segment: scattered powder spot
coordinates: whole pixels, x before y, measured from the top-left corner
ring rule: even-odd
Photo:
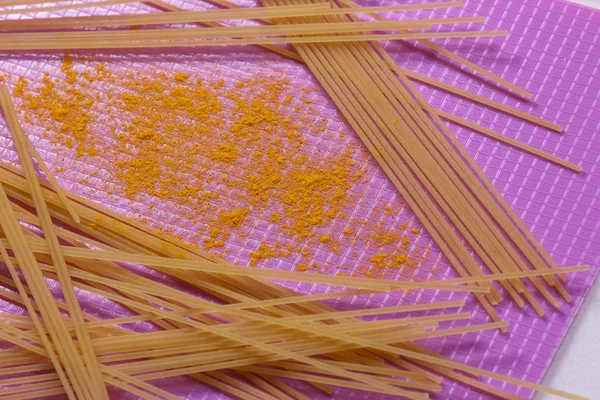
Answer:
[[[15,86],[14,93],[15,96],[22,96],[25,92],[29,85],[29,81],[22,77],[20,77],[17,82]]]
[[[308,271],[309,269],[308,265],[301,263],[299,263],[296,267],[297,270],[303,272]]]
[[[281,213],[277,212],[275,212],[271,214],[269,221],[271,223],[277,223],[281,221],[282,217]]]
[[[228,212],[221,212],[218,217],[218,221],[220,225],[230,228],[235,228],[239,229],[247,216],[251,210],[248,208],[242,208],[244,209],[239,209]]]
[[[395,271],[404,272],[404,267],[409,267],[413,269],[418,265],[418,260],[416,261],[409,258],[409,255],[402,253],[380,253],[370,257],[371,266],[367,267],[366,270],[370,272],[370,277],[375,273],[377,277],[384,277],[388,272]]]
[[[259,262],[257,261],[272,258],[277,258],[280,252],[272,248],[268,244],[260,243],[256,251],[251,252],[250,255],[251,256],[250,265],[254,266]]]
[[[56,131],[55,142],[62,143],[69,148],[75,147],[76,151],[75,155],[79,157],[85,155],[97,155],[90,129],[92,118],[89,111],[94,105],[96,101],[90,94],[77,89],[69,83],[75,79],[69,61],[65,61],[66,68],[64,64],[60,71],[72,73],[65,76],[68,85],[57,88],[57,80],[51,79],[49,75],[45,74],[42,80],[42,86],[36,91],[23,93],[25,89],[17,84],[14,94],[24,96],[25,102],[24,107],[38,117],[44,117],[49,115],[53,126],[46,126],[47,130],[52,128]]]
[[[236,161],[238,157],[238,148],[232,143],[223,143],[218,145],[218,147],[212,154],[212,159],[219,162],[230,164]]]
[[[67,83],[72,85],[76,82],[78,75],[73,69],[73,63],[72,59],[69,55],[65,55],[63,64],[61,68],[61,71],[65,74]]]
[[[330,243],[332,239],[331,235],[320,235],[318,238],[319,242],[322,243]]]
[[[203,246],[205,250],[210,250],[216,248],[220,248],[225,245],[225,241],[220,237],[228,237],[228,233],[218,228],[211,228],[208,233],[209,237],[205,238]]]
[[[384,216],[389,216],[393,214],[398,213],[398,211],[395,207],[388,205],[387,204],[384,208]]]
[[[184,83],[188,80],[190,76],[188,73],[181,72],[179,73],[175,73],[174,76],[173,75],[175,81],[179,83]]]

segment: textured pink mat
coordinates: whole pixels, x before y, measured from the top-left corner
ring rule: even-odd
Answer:
[[[555,311],[542,301],[547,316],[539,319],[529,307],[522,310],[505,301],[497,309],[500,316],[512,323],[510,336],[493,331],[427,341],[427,346],[458,361],[522,379],[540,381],[598,271],[600,239],[600,116],[598,112],[600,84],[600,14],[585,8],[561,2],[532,0],[518,1],[466,1],[464,9],[437,11],[436,15],[459,16],[490,15],[487,28],[510,30],[513,34],[506,39],[451,40],[438,42],[455,52],[534,93],[533,103],[524,103],[484,84],[478,78],[462,73],[455,65],[409,44],[390,43],[387,48],[398,63],[414,70],[527,111],[565,126],[565,134],[559,135],[488,110],[425,86],[421,89],[433,105],[582,165],[585,172],[577,175],[459,127],[452,129],[517,213],[559,265],[591,264],[592,272],[572,274],[566,287],[575,300]],[[121,52],[106,52],[112,62],[125,68],[143,68],[149,64],[167,70],[184,70],[196,74],[208,73],[217,64],[225,74],[233,76],[255,72],[265,73],[272,67],[284,70],[298,89],[313,79],[304,67],[266,53],[232,49],[209,52],[200,49],[166,52],[159,54],[143,52],[138,56]],[[177,210],[168,205],[142,198],[135,202],[106,196],[105,175],[96,172],[92,160],[73,159],[41,137],[42,129],[31,128],[29,132],[50,165],[68,168],[57,174],[64,186],[89,198],[104,202],[119,212],[152,218],[159,224],[174,229],[185,237],[190,229]],[[42,71],[53,73],[59,68],[58,54],[0,54],[0,71],[36,80]],[[369,166],[367,194],[360,202],[368,209],[387,204],[400,205],[398,195],[375,164]],[[156,383],[188,399],[217,399],[225,396],[182,378]],[[359,302],[368,306],[400,304],[461,297],[454,294],[428,292],[412,296],[376,296]],[[249,261],[249,251],[256,249],[256,239],[268,232],[268,228],[253,228],[248,238],[228,242],[231,260],[244,265]],[[439,399],[477,399],[481,395],[457,384],[447,384]],[[107,316],[122,315],[124,310],[90,296],[83,296],[90,309],[102,309]],[[0,150],[5,160],[15,160],[15,154],[4,123],[0,122]],[[334,112],[332,104],[322,93],[315,96],[315,106],[341,127],[340,116]],[[315,140],[325,151],[334,152],[343,144],[359,142],[352,134],[336,143],[327,138]],[[341,390],[336,392],[335,399],[378,399],[382,396]],[[487,316],[473,300],[463,310],[475,312],[473,323],[487,322]],[[504,384],[503,389],[529,398],[532,391]],[[263,266],[290,269],[293,263],[283,260]],[[324,289],[311,285],[292,286],[305,292],[316,292]],[[442,266],[440,274],[448,278],[456,275],[451,269]],[[392,2],[362,0],[363,5],[388,5]],[[443,266],[445,262],[434,246],[432,256]],[[130,10],[138,6],[118,6],[109,11]],[[423,231],[420,243],[429,244],[428,235]],[[86,176],[91,179],[88,185],[81,184],[78,180]],[[305,388],[310,397],[320,398],[318,393]],[[349,309],[354,302],[345,302],[338,307]],[[131,398],[120,392],[114,392],[115,398]],[[189,4],[172,1],[174,5],[190,8]],[[5,310],[16,311],[0,301]],[[151,204],[155,207],[151,212],[145,204]],[[403,215],[410,217],[410,212],[403,209]],[[458,321],[447,326],[462,326]],[[104,13],[108,10],[97,10],[93,13]]]

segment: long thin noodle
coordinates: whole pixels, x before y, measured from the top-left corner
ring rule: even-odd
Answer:
[[[543,159],[570,170],[574,172],[582,172],[582,166],[575,164],[553,155],[545,152],[534,147],[520,142],[516,140],[498,133],[462,118],[441,110],[436,110],[436,113],[442,118],[451,122],[465,127],[471,130],[492,138],[498,141],[514,147]]]
[[[537,270],[556,266],[556,264],[533,236],[529,230],[525,227],[523,222],[506,202],[489,180],[476,165],[472,158],[468,155],[466,151],[458,142],[445,125],[440,123],[438,118],[438,123],[442,128],[446,136],[460,153],[462,157],[476,174],[477,178],[484,184],[484,189],[491,193],[494,197],[495,201],[489,201],[486,203],[492,210],[496,210],[492,214],[496,217],[496,221],[500,223],[507,231],[508,236],[515,240],[516,244],[526,257]],[[553,276],[548,276],[544,278],[548,284],[555,287],[557,290],[566,301],[571,301],[571,299],[562,286]],[[537,280],[532,279],[532,283],[539,289],[550,302],[557,306],[557,302],[552,302],[547,293],[541,286]],[[436,119],[435,113],[430,112],[433,118]],[[418,96],[417,92],[413,87],[413,93]],[[410,87],[406,79],[403,81]]]

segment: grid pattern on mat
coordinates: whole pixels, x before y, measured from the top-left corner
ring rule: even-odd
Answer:
[[[451,128],[505,198],[559,265],[591,264],[592,272],[572,275],[566,287],[574,298],[573,304],[553,310],[544,303],[546,317],[539,319],[529,307],[522,310],[504,301],[498,308],[499,315],[512,323],[510,336],[491,331],[427,341],[427,346],[458,361],[522,379],[540,381],[567,330],[598,270],[600,211],[600,116],[597,112],[600,88],[600,14],[574,5],[546,0],[508,1],[467,1],[465,8],[436,11],[432,14],[452,16],[490,15],[486,28],[506,29],[514,33],[506,39],[447,40],[438,42],[455,52],[534,93],[534,102],[525,103],[485,84],[478,78],[464,73],[453,64],[409,44],[388,43],[386,48],[398,63],[411,69],[529,112],[565,126],[565,134],[554,134],[424,86],[421,90],[433,105],[582,165],[585,172],[578,176],[457,126]],[[134,201],[107,195],[107,185],[115,184],[107,171],[97,170],[94,159],[75,159],[43,137],[43,129],[34,125],[28,132],[50,165],[67,167],[67,171],[56,173],[65,187],[129,215],[148,217],[184,236],[197,229],[181,218],[180,210],[173,205],[142,197]],[[241,74],[266,73],[273,68],[283,72],[298,91],[313,79],[304,67],[264,53],[222,49],[209,54],[204,51],[140,52],[135,56],[125,52],[106,53],[110,61],[123,68],[143,69],[150,65],[168,71],[188,71],[199,75],[209,73],[216,65],[233,80]],[[50,53],[43,56],[32,54],[6,54],[0,56],[0,71],[36,81],[42,72],[57,73],[60,55]],[[366,158],[365,194],[356,212],[369,213],[369,209],[387,204],[400,205],[400,198],[374,163]],[[359,303],[364,306],[389,305],[455,298],[455,294],[426,292],[410,296],[384,295],[333,304],[345,309]],[[231,261],[246,265],[258,239],[274,233],[264,226],[252,228],[247,238],[232,239],[227,245]],[[223,395],[182,378],[157,382],[161,386],[189,399],[219,399]],[[322,93],[314,95],[313,108],[329,116],[328,130],[347,129],[332,104]],[[476,399],[481,395],[460,385],[447,384],[440,399]],[[92,296],[85,296],[86,307],[102,309],[105,315],[121,315],[123,310]],[[2,121],[0,143],[3,159],[13,161],[16,157],[6,129]],[[325,137],[315,137],[313,142],[327,154],[338,152],[339,144]],[[140,9],[135,4],[108,9],[69,12],[74,15],[96,14]],[[341,399],[374,399],[383,397],[339,390],[334,397]],[[473,322],[485,322],[488,318],[476,303],[470,301],[464,310],[474,312]],[[442,277],[456,276],[451,269],[444,267],[445,259],[435,249],[431,257],[440,264]],[[308,293],[323,291],[322,287],[304,284],[289,286]],[[528,398],[531,391],[504,384],[503,389]],[[265,266],[290,269],[294,260],[278,260]],[[120,116],[106,116],[95,123],[101,135],[103,123]],[[387,5],[391,2],[363,0],[362,5]],[[347,135],[342,142],[359,144],[355,135]],[[421,244],[430,245],[428,235],[424,231],[419,239]],[[402,215],[411,220],[410,210],[401,207]],[[318,393],[304,387],[312,398],[320,398]],[[177,5],[189,8],[191,4],[172,1]],[[120,398],[129,398],[124,393],[114,392]],[[81,183],[82,176],[90,181],[85,185]],[[457,322],[447,326],[462,326]],[[417,16],[432,15],[418,12]]]

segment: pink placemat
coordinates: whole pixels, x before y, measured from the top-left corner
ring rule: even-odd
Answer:
[[[433,105],[582,165],[585,171],[577,175],[457,126],[450,126],[501,193],[559,265],[591,264],[592,272],[571,275],[567,287],[575,301],[556,310],[542,301],[546,315],[539,319],[531,308],[520,309],[506,300],[497,307],[499,315],[512,323],[509,336],[493,331],[426,341],[425,346],[464,363],[539,383],[597,273],[600,242],[600,148],[598,102],[600,86],[600,13],[560,1],[501,1],[467,1],[464,8],[407,14],[421,16],[438,15],[455,16],[490,15],[486,27],[514,32],[506,39],[446,40],[437,43],[536,94],[529,104],[488,86],[474,76],[462,73],[459,67],[410,44],[389,43],[386,48],[400,65],[540,116],[565,126],[565,134],[555,134],[424,86],[420,89]],[[53,144],[53,135],[34,117],[24,126],[65,187],[125,214],[148,220],[151,224],[169,229],[188,240],[202,244],[211,223],[191,218],[192,209],[142,193],[132,197],[123,194],[123,184],[110,172],[111,159],[100,151],[97,156],[77,157],[72,149]],[[227,86],[252,75],[289,78],[289,90],[300,95],[305,87],[318,87],[305,66],[254,48],[228,48],[211,50],[201,49],[149,52],[104,51],[95,55],[115,71],[148,71],[185,72],[194,77],[209,77],[217,67]],[[456,276],[445,260],[373,160],[356,150],[352,157],[361,164],[350,169],[361,173],[361,179],[351,183],[344,219],[330,221],[318,231],[340,241],[352,219],[375,219],[391,229],[403,225],[420,230],[410,244],[415,248],[432,248],[414,274],[420,278]],[[313,112],[328,119],[324,130],[306,128],[303,153],[324,159],[335,158],[349,149],[360,149],[360,143],[321,89],[308,95]],[[252,209],[252,219],[241,234],[229,237],[218,251],[237,264],[248,265],[261,243],[288,240],[268,214],[278,206],[273,204],[263,210]],[[32,88],[42,84],[43,72],[60,76],[61,53],[37,53],[0,54],[0,70],[13,87],[19,77],[27,78]],[[296,238],[288,241],[295,245],[315,248],[310,257],[322,264],[347,265],[350,270],[378,253],[368,245],[343,245],[341,252],[324,245]],[[330,303],[341,309],[363,306],[393,305],[461,298],[462,294],[421,292],[411,294],[378,296]],[[226,397],[183,377],[156,383],[188,399],[214,399]],[[113,123],[131,117],[113,113],[108,100],[90,111],[95,117],[91,130],[96,137],[110,137]],[[258,260],[256,267],[294,269],[303,261],[301,255],[283,255]],[[88,310],[99,310],[106,316],[124,315],[126,310],[85,293],[82,300]],[[444,399],[476,399],[481,394],[451,382],[438,397]],[[463,311],[473,311],[473,321],[448,323],[448,327],[487,322],[487,314],[471,299]],[[3,160],[17,159],[4,123],[0,122],[0,144]],[[226,191],[214,205],[219,212],[242,206],[235,191]],[[96,10],[70,11],[67,15],[118,13],[127,10],[149,10],[146,6],[129,5]],[[338,390],[335,399],[374,399],[382,396]],[[234,175],[252,166],[242,161],[219,172]],[[492,381],[505,390],[530,398],[529,390]],[[306,293],[324,291],[323,287],[305,284],[288,286]],[[202,3],[171,2],[185,8],[203,8]],[[305,386],[301,386],[313,399],[321,396]],[[12,305],[0,303],[5,311],[18,312]],[[192,179],[191,173],[182,170],[181,180]],[[362,1],[362,5],[381,5],[385,2]],[[130,398],[126,394],[115,391],[114,398]]]

